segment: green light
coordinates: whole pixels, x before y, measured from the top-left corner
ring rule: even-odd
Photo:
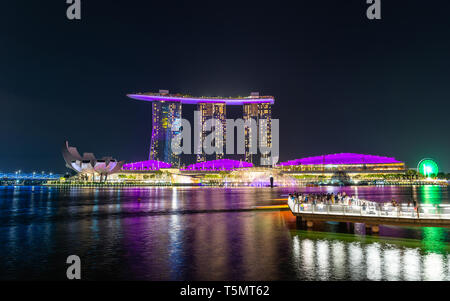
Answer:
[[[434,160],[430,159],[424,159],[420,161],[417,168],[417,171],[421,174],[426,177],[436,177],[439,171],[438,165],[437,164]]]

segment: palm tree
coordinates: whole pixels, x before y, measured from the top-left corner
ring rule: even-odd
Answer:
[[[417,178],[418,173],[417,172],[417,171],[413,169],[408,169],[410,170],[407,170],[406,174],[411,181],[415,178]]]

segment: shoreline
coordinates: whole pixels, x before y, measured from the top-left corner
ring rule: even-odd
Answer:
[[[430,183],[422,182],[420,183],[396,183],[374,184],[368,184],[360,185],[356,184],[352,185],[282,185],[284,186],[279,185],[271,187],[270,185],[212,185],[190,184],[153,184],[147,183],[143,184],[131,183],[94,183],[72,184],[49,184],[45,183],[41,184],[12,184],[8,185],[0,184],[0,187],[13,187],[20,186],[18,187],[37,186],[47,187],[68,188],[76,187],[85,188],[122,188],[145,187],[187,187],[206,188],[210,187],[223,188],[285,188],[308,187],[363,187],[368,186],[372,187],[395,186],[433,186],[448,187],[450,183]]]

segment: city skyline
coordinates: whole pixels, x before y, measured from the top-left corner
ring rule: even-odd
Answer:
[[[14,2],[6,8],[4,42],[9,48],[0,48],[0,62],[3,72],[0,88],[2,141],[0,170],[4,172],[16,170],[66,172],[59,153],[61,142],[67,140],[101,155],[110,154],[119,160],[137,162],[148,158],[150,128],[147,119],[152,110],[146,103],[131,103],[124,95],[132,91],[156,91],[161,88],[196,95],[247,95],[251,90],[276,97],[277,105],[272,108],[272,115],[280,120],[280,161],[341,152],[367,153],[397,157],[413,168],[423,158],[431,157],[436,160],[443,171],[450,172],[450,142],[443,134],[450,130],[446,117],[449,106],[448,74],[450,42],[443,38],[450,25],[445,13],[448,3],[424,6],[414,3],[383,3],[383,22],[370,21],[365,17],[366,4],[356,1],[323,5],[319,3],[305,3],[301,9],[285,4],[241,4],[237,10],[231,3],[218,10],[212,4],[169,7],[165,4],[144,4],[132,1],[126,6],[105,6],[100,2],[84,7],[83,19],[79,23],[68,22],[64,15],[66,6],[35,3],[24,5]],[[169,11],[177,22],[166,23],[166,14],[155,14],[146,18],[148,11]],[[236,108],[229,107],[226,113],[234,116]],[[262,19],[267,20],[256,27],[254,22]],[[192,120],[191,112],[182,113]],[[417,18],[426,21],[417,24]],[[114,23],[120,18],[120,26]]]

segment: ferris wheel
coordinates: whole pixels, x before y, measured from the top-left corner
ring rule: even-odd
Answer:
[[[426,177],[434,177],[438,175],[439,169],[437,164],[433,159],[429,158],[425,158],[420,161],[417,168],[417,171],[421,174]]]

